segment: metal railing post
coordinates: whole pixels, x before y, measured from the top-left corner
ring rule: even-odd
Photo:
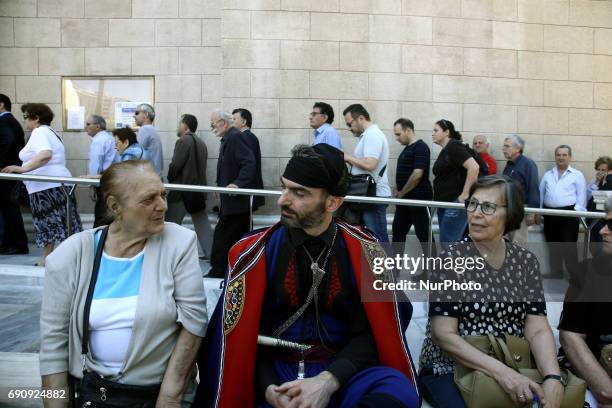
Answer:
[[[581,222],[585,228],[584,249],[584,258],[587,258],[589,254],[590,244],[590,239],[592,229],[596,226],[597,222],[598,221],[594,220],[590,224],[590,225],[587,223],[583,217],[580,218]]]
[[[66,220],[66,237],[70,237],[72,229],[71,227],[72,225],[71,214],[71,202],[70,197],[76,188],[77,184],[74,184],[67,186],[63,183],[61,183],[61,189],[65,197],[66,201],[66,215],[67,213]]]
[[[586,234],[584,238],[583,247],[583,253],[585,259],[588,255],[589,239],[589,229],[587,224],[584,218],[580,216],[580,222],[584,228],[584,233]]]
[[[427,256],[431,258],[433,246],[433,218],[432,209],[436,211],[436,208],[427,206],[426,209],[428,217],[428,235]]]
[[[253,195],[249,195],[249,205],[250,223],[250,231],[253,231],[253,223],[254,225],[253,218],[253,205],[254,199]]]

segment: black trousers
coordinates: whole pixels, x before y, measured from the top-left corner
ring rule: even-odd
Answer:
[[[423,254],[427,255],[427,249],[429,222],[426,208],[422,207],[406,206],[398,205],[397,204],[392,226],[392,242],[406,242],[406,237],[413,225],[414,225],[417,238],[421,243]],[[435,250],[435,244],[431,248]]]
[[[15,248],[21,250],[28,250],[28,243],[23,220],[19,206],[10,200],[10,192],[15,183],[11,181],[9,182],[3,182],[2,190],[0,188],[0,212],[4,222],[4,238],[2,244],[3,247]]]
[[[544,233],[547,244],[550,262],[550,271],[547,275],[559,278],[563,276],[563,264],[565,264],[566,271],[571,275],[577,272],[578,260],[578,253],[577,244],[579,229],[579,218],[572,217],[554,216],[544,215]],[[544,206],[544,208],[563,210],[574,210],[574,205],[570,206],[555,208]]]
[[[228,253],[232,246],[239,240],[250,230],[250,215],[248,212],[239,214],[221,215],[218,220],[214,233],[211,254],[211,264],[212,268],[207,277],[224,278],[228,263]]]

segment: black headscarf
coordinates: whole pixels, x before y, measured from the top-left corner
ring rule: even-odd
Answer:
[[[283,174],[284,178],[304,186],[314,188],[325,188],[331,195],[343,197],[347,195],[347,183],[340,180],[347,180],[344,176],[347,171],[344,160],[344,155],[342,151],[330,145],[323,143],[312,146],[312,148],[318,157],[293,156],[288,163]]]

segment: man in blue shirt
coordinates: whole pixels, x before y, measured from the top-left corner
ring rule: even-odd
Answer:
[[[96,114],[92,114],[87,119],[86,125],[85,129],[88,135],[92,138],[88,154],[88,175],[93,176],[98,176],[117,160],[117,152],[115,148],[115,142],[113,137],[110,133],[106,131],[106,122],[104,118]]]
[[[524,139],[517,135],[511,135],[504,140],[503,149],[503,155],[508,161],[504,169],[503,174],[512,178],[518,182],[522,187],[525,195],[525,203],[527,207],[540,208],[539,178],[537,166],[534,161],[523,155],[525,144]],[[512,241],[522,244],[526,244],[528,240],[528,226],[539,222],[537,218],[532,214],[527,214],[521,224],[521,228],[512,234]]]
[[[163,153],[161,139],[159,134],[153,125],[153,122],[155,118],[155,112],[152,106],[146,103],[144,103],[137,106],[134,116],[135,122],[140,128],[137,135],[138,142],[144,150],[144,159],[151,160],[158,175],[162,178],[163,164]]]
[[[88,178],[100,178],[100,175],[118,159],[113,136],[106,130],[106,121],[102,116],[95,114],[91,114],[87,119],[85,129],[88,135],[92,138],[88,153]],[[99,188],[95,188],[94,228],[95,227],[105,224],[106,206],[102,199],[102,195]]]
[[[338,132],[332,125],[334,118],[334,113],[333,109],[329,104],[322,102],[316,102],[311,113],[309,118],[310,122],[310,126],[314,129],[313,136],[314,134],[314,144],[325,143],[333,146],[341,150],[342,149],[341,138]]]

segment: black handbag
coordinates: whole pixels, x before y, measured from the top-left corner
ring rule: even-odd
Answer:
[[[206,206],[206,193],[198,192],[182,191],[181,194],[185,208],[189,214],[196,213],[205,210]],[[201,170],[198,152],[198,148],[197,143],[193,134],[191,134],[194,144],[195,157],[196,161],[196,166],[199,172]]]
[[[27,189],[22,181],[17,181],[11,190],[9,199],[15,204],[21,207],[30,207],[29,195]]]
[[[87,294],[83,319],[82,353],[83,363],[83,377],[76,388],[75,397],[76,407],[109,408],[131,407],[140,408],[154,408],[157,400],[161,384],[157,385],[145,386],[123,384],[109,380],[94,372],[87,371],[85,367],[85,357],[88,353],[89,331],[89,317],[94,290],[97,279],[101,258],[109,227],[107,226],[103,230],[96,250],[90,283]]]
[[[376,197],[376,182],[371,174],[367,174],[350,175],[349,184],[347,194],[348,195],[367,197]],[[362,211],[371,208],[372,204],[364,203],[347,202],[345,204],[348,209],[352,211]],[[380,178],[384,173],[387,166],[385,165],[378,174]]]

